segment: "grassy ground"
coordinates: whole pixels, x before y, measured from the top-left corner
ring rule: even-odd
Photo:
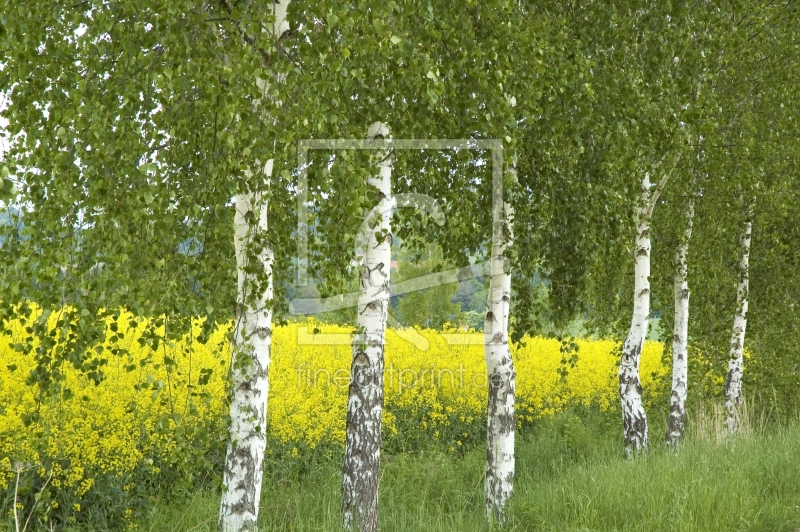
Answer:
[[[696,432],[677,455],[660,446],[660,435],[654,434],[653,450],[632,460],[626,460],[620,451],[619,420],[594,416],[588,423],[576,415],[562,414],[518,442],[516,493],[511,504],[508,530],[587,531],[701,531],[797,531],[800,527],[800,425],[755,431],[735,439],[715,437],[712,424]],[[434,451],[422,454],[384,457],[381,484],[381,529],[385,531],[453,531],[464,532],[489,530],[483,519],[482,450],[476,449],[457,459]],[[338,459],[316,463],[311,472],[294,479],[266,476],[263,496],[261,530],[298,531],[339,531],[340,467]],[[204,490],[172,502],[155,504],[140,521],[139,531],[215,531],[219,497]]]

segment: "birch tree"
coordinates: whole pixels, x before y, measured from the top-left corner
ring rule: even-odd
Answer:
[[[623,338],[618,377],[625,447],[629,454],[647,448],[649,437],[639,372],[640,356],[648,333],[651,304],[652,215],[677,157],[686,150],[686,142],[701,114],[697,110],[703,106],[694,99],[696,72],[703,70],[707,13],[690,12],[683,6],[660,6],[636,3],[608,5],[588,3],[575,13],[570,31],[591,33],[586,45],[567,57],[591,56],[590,83],[592,91],[573,105],[577,131],[570,136],[580,142],[574,154],[566,153],[549,185],[555,190],[547,200],[554,219],[564,220],[551,230],[542,250],[552,283],[552,294],[562,296],[554,305],[559,322],[565,325],[575,317],[589,316],[584,326],[591,332]],[[608,32],[583,27],[582,20],[604,20]],[[630,254],[633,240],[633,276],[622,253]],[[650,178],[657,173],[661,179],[655,187]],[[571,261],[555,262],[557,257],[571,257]],[[633,313],[625,309],[633,298]],[[704,36],[699,47],[695,35]],[[570,181],[563,175],[576,176]]]
[[[674,264],[674,285],[673,289],[674,307],[674,317],[672,341],[672,379],[670,401],[669,419],[666,440],[668,445],[675,446],[683,439],[686,422],[686,403],[688,383],[688,344],[689,298],[690,294],[687,276],[688,272],[687,258],[692,229],[694,214],[694,198],[687,200],[685,220],[686,228],[675,255]]]
[[[646,415],[642,401],[642,390],[639,372],[640,357],[648,331],[650,308],[650,253],[651,249],[650,230],[650,219],[660,192],[666,182],[667,174],[655,190],[651,191],[649,173],[645,172],[641,185],[641,199],[636,211],[635,221],[636,233],[635,245],[633,253],[635,265],[634,273],[635,277],[634,289],[633,314],[629,333],[622,347],[622,356],[619,371],[619,386],[622,409],[624,442],[627,453],[636,452],[648,447],[648,429]]]
[[[726,422],[730,432],[735,434],[740,424],[740,408],[742,400],[742,389],[743,355],[748,306],[749,290],[749,259],[752,230],[752,204],[745,224],[744,230],[740,238],[740,256],[736,297],[736,306],[730,343],[727,377],[725,381],[725,389],[727,416]]]
[[[748,291],[747,339],[748,351],[752,353],[742,379],[750,404],[765,403],[783,420],[789,420],[795,413],[798,386],[800,382],[798,352],[794,347],[798,342],[798,286],[796,265],[798,261],[797,233],[798,185],[798,145],[800,121],[798,106],[791,103],[800,101],[800,89],[797,80],[800,75],[800,57],[797,52],[797,44],[800,33],[800,7],[795,3],[777,5],[766,18],[768,31],[751,30],[755,50],[750,55],[759,94],[758,120],[761,149],[758,160],[759,190],[757,216],[753,218],[752,252],[748,266]]]
[[[515,463],[515,382],[516,376],[509,346],[509,324],[511,289],[511,274],[507,267],[506,248],[513,243],[513,210],[509,201],[493,206],[493,234],[491,254],[491,272],[486,315],[484,325],[484,352],[488,381],[487,459],[486,464],[486,513],[491,521],[503,522],[506,504],[513,491]],[[508,170],[515,182],[516,171],[513,165]]]
[[[356,320],[356,333],[352,346],[353,355],[348,399],[346,433],[342,488],[342,504],[345,529],[373,532],[378,530],[378,486],[380,475],[381,430],[384,395],[383,380],[385,337],[390,291],[392,181],[393,152],[389,150],[379,152],[378,175],[368,179],[368,184],[378,190],[378,204],[367,217],[363,254],[359,275],[361,289]],[[389,128],[377,121],[368,130],[368,139],[389,139]]]
[[[439,2],[428,11],[393,5],[357,10],[336,8],[303,26],[307,28],[319,27],[319,33],[309,30],[309,37],[315,49],[304,66],[318,60],[323,80],[307,78],[318,87],[324,82],[334,87],[329,93],[319,93],[320,107],[326,109],[314,136],[339,137],[370,116],[380,116],[400,138],[511,138],[518,118],[509,109],[513,40],[507,38],[513,27],[505,16],[514,6],[503,2],[470,6],[471,16],[465,18],[462,7]],[[486,154],[474,155],[463,149],[458,155],[407,155],[398,151],[396,164],[414,165],[441,156],[447,172],[407,172],[391,186],[401,193],[423,193],[442,201],[448,222],[440,228],[430,228],[423,217],[398,215],[393,222],[403,242],[413,243],[414,238],[441,242],[445,259],[464,265],[472,255],[489,256],[487,244],[493,231],[490,182],[483,174],[488,165],[476,163]],[[343,488],[344,523],[352,528],[376,526],[377,512],[370,508],[376,504],[377,485],[378,441],[366,442],[356,438],[364,415],[353,408],[358,398],[360,365],[372,348],[355,351],[349,403]],[[365,196],[351,187],[322,186],[332,192],[324,198],[318,194],[315,232],[326,237],[310,244],[315,256],[326,257],[309,268],[322,282],[318,285],[321,293],[330,293],[342,264],[338,261],[348,240],[339,238],[343,227],[352,227],[352,212],[361,212],[360,198],[344,197],[338,192],[343,189],[353,196]],[[318,179],[353,181],[353,171],[344,171],[347,154],[338,154],[331,169],[315,171]],[[347,207],[336,213],[325,210],[339,199]],[[369,414],[376,426],[369,429],[377,439],[379,415]],[[361,314],[369,300],[358,307],[358,320],[366,319],[368,313]],[[373,284],[383,279],[376,270],[370,272]],[[393,73],[397,74],[366,77],[367,72]],[[455,177],[451,170],[457,158],[461,162]],[[374,464],[362,463],[366,456],[375,457]],[[327,53],[321,54],[323,39]],[[358,338],[375,330],[360,332]],[[507,302],[503,318],[507,322]]]
[[[7,49],[6,66],[14,85],[11,106],[5,111],[17,140],[10,146],[10,168],[26,207],[30,239],[20,243],[19,257],[34,256],[43,267],[21,268],[16,278],[3,280],[2,318],[13,316],[19,299],[7,294],[26,294],[47,312],[61,308],[76,333],[56,358],[46,322],[41,322],[31,331],[29,344],[38,364],[31,377],[43,391],[68,393],[60,370],[67,362],[101,380],[109,356],[126,356],[125,350],[101,351],[108,319],[114,331],[122,308],[152,320],[142,339],[155,352],[163,340],[155,325],[169,320],[168,340],[177,340],[190,331],[199,314],[205,317],[198,341],[202,343],[214,327],[236,315],[232,362],[231,433],[218,526],[224,531],[252,530],[256,527],[265,444],[271,316],[285,283],[273,283],[273,270],[285,281],[288,241],[297,221],[288,210],[290,193],[277,112],[287,85],[276,82],[286,70],[276,41],[285,31],[286,2],[260,4],[246,14],[225,1],[209,4],[144,2],[87,2],[67,11],[33,3],[25,16],[14,10],[17,45]],[[181,244],[192,238],[199,245],[198,253],[181,253]],[[195,371],[190,386],[202,386]],[[271,202],[269,229],[267,225],[268,198]],[[253,172],[259,161],[270,162]],[[35,347],[33,337],[46,339]],[[90,271],[100,261],[105,267]]]
[[[238,277],[238,307],[236,316],[231,367],[232,384],[230,409],[231,421],[230,435],[223,478],[223,490],[219,519],[219,528],[222,532],[256,530],[263,472],[263,462],[266,449],[266,414],[269,383],[268,378],[270,361],[272,305],[273,290],[271,273],[273,258],[271,245],[263,240],[263,235],[267,234],[267,204],[258,193],[238,194],[235,204],[235,246]],[[267,287],[260,287],[251,273],[254,267],[250,265],[251,249],[259,242],[256,267],[265,271],[267,278]],[[264,172],[268,178],[271,174],[271,160]]]
[[[237,305],[231,365],[230,433],[223,476],[223,494],[221,500],[218,528],[222,532],[243,532],[257,529],[266,442],[267,408],[271,346],[273,297],[273,280],[272,269],[274,258],[272,246],[268,239],[268,202],[266,190],[272,177],[274,161],[270,158],[264,166],[262,183],[256,183],[256,191],[239,193],[235,200],[234,233],[237,270]],[[289,29],[286,17],[289,0],[283,0],[270,6],[274,18],[264,31],[274,38],[278,38]],[[268,97],[269,83],[261,80],[258,84],[263,97]],[[253,259],[261,275],[253,275]]]

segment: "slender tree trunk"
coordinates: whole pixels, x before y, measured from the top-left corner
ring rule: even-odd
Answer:
[[[237,532],[256,531],[263,475],[263,462],[266,449],[266,430],[272,319],[273,275],[272,271],[273,251],[266,239],[268,234],[268,201],[258,192],[238,194],[235,199],[234,238],[238,277],[237,306],[231,367],[230,439],[228,445],[223,476],[223,487],[218,524],[219,532]],[[272,28],[266,28],[272,38],[278,38],[289,29],[286,17],[289,0],[277,0],[269,6],[275,16]],[[258,260],[263,271],[263,277],[252,273],[253,269],[248,267],[252,257]],[[272,174],[273,160],[268,160],[263,171],[268,182]],[[267,94],[267,81],[256,80],[263,95]]]
[[[667,445],[675,446],[684,438],[686,419],[686,404],[688,380],[688,334],[689,300],[690,293],[687,278],[687,254],[693,225],[694,207],[694,199],[688,202],[686,214],[687,225],[685,233],[676,253],[674,265],[674,320],[672,349],[673,353],[672,389],[670,401],[669,423],[666,438]]]
[[[489,521],[504,522],[506,504],[513,491],[515,464],[515,372],[508,341],[508,331],[511,277],[506,265],[505,249],[512,241],[512,223],[513,213],[510,204],[506,203],[501,207],[496,205],[493,217],[494,223],[491,256],[491,275],[484,329],[485,362],[487,367],[488,383],[487,455],[485,488],[486,494],[486,511]],[[509,230],[508,236],[503,234],[504,222]],[[514,166],[508,170],[515,174]]]
[[[730,433],[735,433],[739,428],[742,393],[743,351],[747,319],[749,274],[749,257],[752,227],[752,211],[745,225],[745,229],[740,241],[741,251],[739,270],[739,277],[737,289],[737,301],[729,352],[728,372],[725,384],[726,406],[728,413],[727,422]]]
[[[641,202],[636,211],[636,236],[634,256],[635,264],[634,305],[630,331],[624,343],[619,371],[619,380],[624,432],[624,442],[626,450],[629,454],[648,447],[648,429],[646,415],[642,401],[642,389],[639,374],[640,357],[648,331],[650,307],[650,255],[651,247],[649,223],[655,198],[651,198],[649,176],[646,172],[642,182],[643,189]]]
[[[266,449],[266,406],[268,394],[268,374],[270,361],[272,304],[272,249],[268,244],[255,251],[258,260],[266,275],[266,286],[259,282],[254,274],[248,272],[248,263],[254,252],[253,247],[255,236],[264,237],[267,233],[267,202],[261,200],[258,194],[241,194],[236,196],[235,231],[235,245],[238,274],[238,301],[231,372],[232,380],[232,392],[230,410],[231,426],[223,479],[223,490],[218,529],[223,532],[256,531],[261,489],[264,453]],[[249,218],[257,220],[257,226],[250,225]]]
[[[380,217],[376,224],[367,231],[366,242],[360,276],[361,291],[356,322],[357,333],[354,339],[352,349],[353,356],[349,392],[342,490],[344,528],[372,532],[378,530],[378,493],[382,413],[384,398],[383,380],[384,360],[384,343],[390,293],[391,231],[391,179],[393,156],[392,152],[380,152],[379,175],[369,179],[368,183],[378,189],[380,201],[377,211]],[[369,127],[368,138],[377,139],[388,137],[388,127],[378,122]]]

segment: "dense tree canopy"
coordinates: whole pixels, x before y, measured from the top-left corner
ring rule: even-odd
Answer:
[[[268,231],[259,233],[258,207],[241,215],[256,234],[245,247],[252,259],[269,246],[274,252],[270,270],[254,260],[238,272],[255,280],[262,295],[274,281],[277,319],[289,317],[289,298],[326,296],[353,290],[360,271],[358,235],[366,213],[386,197],[366,179],[376,171],[375,152],[344,149],[311,150],[305,168],[299,167],[298,142],[302,139],[364,139],[370,123],[386,123],[394,139],[498,139],[502,158],[486,149],[394,150],[392,195],[425,194],[434,200],[444,220],[410,202],[396,205],[391,232],[409,251],[434,243],[442,249],[442,264],[458,266],[490,260],[498,228],[510,246],[500,253],[512,277],[511,339],[542,331],[567,339],[579,319],[588,333],[624,339],[631,317],[638,239],[646,238],[652,269],[648,316],[659,315],[663,331],[673,330],[675,253],[685,238],[691,204],[693,229],[687,260],[692,297],[688,340],[705,355],[693,378],[707,386],[689,393],[722,394],[710,376],[723,376],[737,296],[743,227],[751,223],[747,380],[773,386],[747,392],[771,396],[787,409],[798,383],[798,249],[800,145],[800,6],[790,0],[656,3],[641,0],[521,3],[504,0],[453,2],[372,1],[291,3],[286,31],[274,32],[274,3],[260,0],[78,2],[0,2],[0,88],[8,99],[0,114],[7,121],[0,191],[5,208],[0,228],[0,321],[45,309],[16,347],[38,362],[28,381],[44,390],[65,391],[61,368],[70,363],[100,381],[110,354],[102,352],[106,319],[119,320],[123,309],[154,319],[143,341],[155,347],[163,340],[155,331],[166,322],[165,337],[179,338],[195,317],[205,317],[202,341],[214,325],[238,315],[233,225],[235,197],[259,198],[268,212]],[[410,294],[398,304],[402,315],[419,323],[425,297]],[[308,286],[298,282],[298,238],[308,230]],[[492,206],[494,164],[503,170],[503,217]],[[454,287],[438,289],[439,317],[455,313]],[[654,202],[646,225],[639,224],[649,197]],[[422,273],[433,264],[410,266],[408,272]]]

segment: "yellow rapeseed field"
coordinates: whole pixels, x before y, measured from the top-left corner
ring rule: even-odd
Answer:
[[[41,479],[51,476],[50,487],[71,494],[68,500],[74,514],[98,481],[128,491],[143,474],[158,476],[164,468],[175,467],[187,444],[174,434],[203,426],[224,439],[226,408],[226,375],[230,356],[229,325],[217,329],[205,345],[194,340],[200,329],[178,342],[166,343],[155,352],[137,342],[147,323],[141,318],[137,329],[125,325],[131,316],[119,320],[121,336],[115,346],[127,348],[131,356],[113,357],[103,368],[105,379],[97,385],[74,369],[66,369],[66,386],[74,392],[70,397],[40,398],[38,388],[24,383],[34,362],[11,348],[7,338],[0,345],[0,491],[13,489],[14,471],[21,463]],[[387,334],[385,385],[385,434],[396,441],[428,439],[457,450],[472,428],[481,426],[485,414],[486,380],[481,333],[392,328]],[[274,327],[268,418],[269,445],[291,451],[343,444],[350,360],[350,328],[309,321]],[[528,337],[524,345],[513,348],[517,379],[518,424],[530,422],[575,405],[595,406],[605,410],[617,407],[618,395],[616,372],[619,345],[611,341],[579,341],[577,361],[564,377],[558,372],[563,365],[558,340]],[[642,356],[641,374],[644,388],[651,390],[666,371],[661,362],[662,344],[648,341]],[[38,419],[27,427],[22,419],[37,411]],[[21,338],[25,325],[15,325]],[[57,497],[49,503],[58,507]]]

